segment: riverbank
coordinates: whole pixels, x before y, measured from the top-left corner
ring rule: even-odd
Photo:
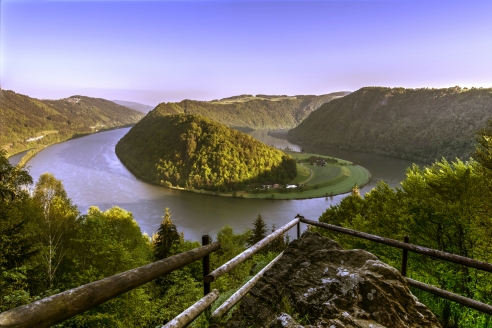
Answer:
[[[64,135],[57,135],[57,138],[53,139],[48,136],[52,135],[54,134],[47,134],[46,138],[40,139],[48,143],[44,144],[37,144],[30,148],[23,149],[15,154],[9,156],[9,158],[23,152],[27,152],[19,161],[16,165],[22,167],[26,165],[28,161],[36,155],[36,154],[50,146],[60,143],[79,138],[86,136],[118,129],[131,127],[136,124],[127,124],[125,125],[102,129],[89,133],[76,133]]]
[[[224,192],[190,189],[179,187],[167,187],[173,189],[187,191],[201,194],[235,198],[282,200],[289,200],[308,199],[330,197],[351,192],[354,186],[361,188],[371,181],[372,177],[371,173],[363,167],[342,159],[316,154],[288,151],[284,151],[297,161],[298,176],[286,186],[263,186],[260,188],[222,193]]]

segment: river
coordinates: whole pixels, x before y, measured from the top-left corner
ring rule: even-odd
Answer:
[[[298,213],[309,219],[315,220],[331,205],[339,203],[343,195],[326,198],[303,200],[265,200],[229,198],[198,194],[155,186],[139,180],[124,167],[115,154],[114,149],[117,142],[128,132],[129,127],[90,135],[50,146],[33,157],[28,163],[29,170],[35,182],[44,172],[49,172],[62,181],[68,195],[83,214],[91,206],[98,206],[102,211],[115,205],[132,212],[142,231],[151,234],[157,230],[166,207],[170,208],[172,219],[180,232],[184,232],[185,238],[191,240],[200,240],[202,235],[208,233],[215,237],[218,230],[227,224],[239,232],[251,227],[259,212],[269,227],[274,223],[278,228],[293,219]],[[306,147],[308,151],[314,150],[320,153],[349,160],[356,162],[370,170],[373,176],[373,180],[360,191],[364,193],[373,188],[378,180],[383,180],[393,187],[403,180],[406,168],[413,164],[409,161],[368,154],[324,149],[310,149]],[[250,135],[265,143],[278,148],[300,150],[299,146],[291,144],[287,141],[269,136],[266,131],[251,131]]]

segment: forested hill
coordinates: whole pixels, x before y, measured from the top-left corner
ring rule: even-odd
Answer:
[[[457,87],[442,89],[415,89],[372,87],[365,87],[342,98],[331,101],[312,113],[297,127],[289,132],[289,141],[373,153],[428,163],[444,157],[450,161],[457,157],[466,161],[474,149],[475,135],[486,123],[492,114],[492,89],[469,89]]]
[[[0,147],[4,149],[10,154],[34,147],[39,144],[50,144],[54,142],[65,140],[77,134],[82,134],[94,132],[98,130],[111,128],[133,124],[139,121],[144,115],[139,112],[103,99],[80,96],[73,96],[65,99],[55,100],[40,100],[10,91],[0,89]]]
[[[296,126],[314,110],[333,99],[345,96],[349,92],[337,92],[319,96],[309,95],[289,96],[249,95],[244,95],[231,97],[218,100],[204,101],[184,100],[178,103],[174,102],[162,103],[155,108],[163,114],[197,114],[211,118],[230,127],[237,127],[257,129],[273,129],[292,128]]]
[[[137,176],[164,186],[177,186],[187,188],[224,191],[239,190],[247,184],[266,181],[270,182],[285,183],[293,179],[296,175],[296,166],[295,161],[277,149],[268,146],[245,134],[203,116],[179,114],[175,115],[165,115],[160,111],[154,110],[131,129],[116,145],[116,154],[124,164],[128,168]]]

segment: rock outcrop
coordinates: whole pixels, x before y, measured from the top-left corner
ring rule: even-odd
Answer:
[[[378,260],[376,256],[363,250],[345,250],[336,242],[315,233],[305,232],[300,240],[296,240],[291,243],[280,260],[270,269],[242,301],[239,309],[235,311],[225,327],[286,327],[373,328],[441,327],[435,316],[412,295],[405,280],[397,270]]]

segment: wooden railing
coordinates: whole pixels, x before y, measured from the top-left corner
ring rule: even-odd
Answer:
[[[301,222],[311,225],[327,229],[360,238],[402,249],[403,250],[401,274],[406,277],[407,265],[407,252],[409,251],[425,255],[431,257],[463,265],[492,273],[492,264],[445,252],[408,243],[408,237],[405,237],[404,242],[369,234],[316,221],[308,220],[303,217],[298,215]],[[487,304],[446,291],[417,281],[409,278],[405,277],[409,285],[434,294],[440,297],[456,302],[484,313],[492,315],[492,306]]]
[[[204,257],[220,248],[219,242],[215,242],[208,245],[198,248],[115,275],[51,296],[35,302],[0,313],[0,327],[49,327],[88,310],[113,298],[182,267]]]
[[[305,223],[309,225],[316,226],[353,236],[395,247],[403,250],[402,263],[402,273],[406,274],[407,258],[407,252],[409,251],[444,260],[464,265],[486,271],[492,272],[492,264],[412,244],[408,244],[408,238],[403,242],[336,226],[306,219],[298,214],[295,219],[251,247],[211,273],[204,278],[204,282],[213,282],[221,275],[241,263],[265,246],[271,241],[283,234],[295,225],[297,225],[297,236],[299,239],[300,233],[300,222]],[[409,278],[405,277],[409,285],[434,294],[446,299],[459,303],[487,314],[492,314],[492,306],[419,282]],[[219,292],[215,289],[211,294],[207,295],[163,327],[166,328],[178,328],[185,327],[191,323],[196,317],[208,308],[219,297]],[[281,254],[242,287],[216,310],[212,313],[211,318],[216,319],[220,318],[245,296],[248,292],[261,277],[265,271],[269,268],[283,255]]]
[[[219,249],[220,245],[216,242],[209,244],[209,236],[202,236],[202,247],[183,253],[131,270],[54,295],[36,302],[0,313],[0,328],[7,327],[47,327],[61,322],[75,315],[88,310],[106,301],[202,258],[203,262],[204,284],[204,297],[172,320],[162,327],[169,328],[186,327],[202,313],[210,308],[211,304],[220,296],[217,290],[210,291],[210,283],[215,281],[224,274],[245,261],[272,241],[280,237],[293,227],[297,225],[297,238],[300,237],[300,222],[391,246],[403,249],[402,264],[402,275],[406,274],[407,251],[409,251],[486,271],[492,273],[492,264],[408,243],[408,238],[403,242],[306,219],[298,214],[295,219],[286,224],[240,254],[210,273],[209,268],[209,254]],[[480,311],[492,315],[492,306],[407,278],[406,279],[409,285]],[[220,318],[244,297],[254,285],[263,275],[282,255],[282,253],[269,264],[212,313],[210,317],[214,319]]]

